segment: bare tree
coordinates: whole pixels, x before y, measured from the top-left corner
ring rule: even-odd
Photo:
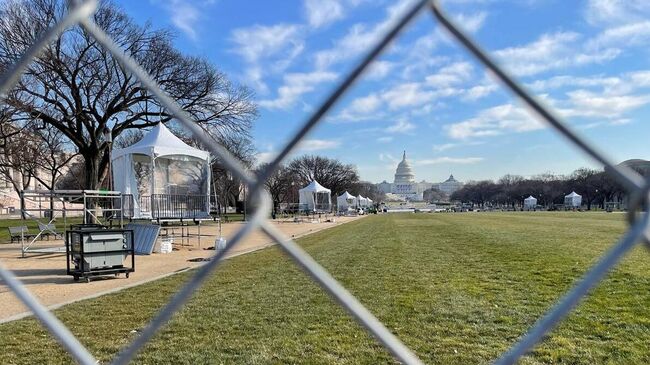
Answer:
[[[319,156],[307,155],[295,159],[287,166],[291,174],[295,176],[295,179],[302,187],[313,180],[317,181],[322,185],[330,189],[335,196],[340,194],[347,190],[351,190],[359,181],[359,177],[355,166],[351,165],[347,165],[337,160]]]
[[[244,186],[238,177],[231,173],[223,164],[219,158],[212,156],[212,185],[215,193],[218,198],[217,203],[224,212],[227,206],[236,206],[240,196],[244,193]],[[230,153],[241,160],[245,167],[250,168],[254,163],[255,150],[251,141],[247,136],[238,134],[236,135],[224,136],[219,141]]]
[[[77,152],[69,149],[70,145],[66,143],[63,133],[50,125],[46,124],[42,126],[34,126],[29,130],[35,139],[36,148],[34,149],[36,155],[34,160],[30,167],[34,169],[31,175],[46,188],[51,190],[56,188],[57,184],[64,173],[65,169],[74,158],[78,156]]]
[[[152,126],[159,121],[165,123],[172,120],[172,116],[166,112],[150,93],[106,50],[78,25],[65,32],[30,65],[14,90],[9,93],[4,101],[11,109],[9,114],[14,124],[21,125],[36,120],[52,125],[72,143],[83,157],[85,175],[84,188],[96,189],[102,177],[106,176],[110,146],[102,137],[105,127],[109,129],[114,140],[125,131]],[[185,56],[173,47],[171,34],[167,31],[153,30],[147,25],[142,28],[110,1],[101,1],[98,11],[93,15],[94,21],[149,73],[158,84],[190,114],[201,127],[222,135],[247,134],[258,111],[252,101],[252,92],[246,88],[233,85],[224,75],[203,59]],[[62,0],[9,0],[0,4],[0,67],[4,69],[26,50],[45,29],[60,21],[67,8],[67,3]]]
[[[373,202],[378,203],[385,199],[386,195],[381,191],[378,188],[375,184],[365,181],[361,181],[351,186],[349,192],[356,196],[361,195],[367,198],[370,198]]]
[[[294,177],[286,166],[282,165],[281,164],[265,182],[266,188],[270,195],[273,202],[273,211],[277,211],[277,210],[281,202],[288,202],[291,198],[292,192],[292,188],[296,186],[294,179]],[[264,163],[257,166],[257,171],[263,171],[267,168],[268,164]]]
[[[583,196],[583,200],[587,205],[587,210],[590,210],[592,202],[595,197],[597,188],[595,187],[596,177],[600,172],[597,170],[586,168],[581,168],[574,171],[570,178],[570,184],[575,191]]]
[[[448,196],[443,192],[437,188],[433,187],[429,189],[428,189],[423,192],[423,200],[433,203],[434,202],[444,201],[448,199]]]
[[[29,133],[25,128],[18,128],[5,125],[5,121],[1,121],[0,125],[4,125],[1,129],[0,142],[2,146],[2,153],[0,153],[0,179],[11,185],[14,190],[20,197],[20,206],[24,207],[24,199],[20,193],[29,187],[31,183],[37,168],[35,162],[39,157],[38,141],[33,134]],[[24,213],[22,215],[24,219]]]

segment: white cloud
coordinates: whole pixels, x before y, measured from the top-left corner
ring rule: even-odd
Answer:
[[[256,164],[259,165],[264,163],[268,163],[272,162],[277,155],[277,153],[273,151],[268,151],[264,152],[261,152],[257,153],[257,157]]]
[[[619,118],[625,113],[633,110],[650,103],[650,95],[610,95],[583,90],[576,90],[567,93],[568,97],[569,108],[565,109],[560,108],[560,113],[566,117],[576,116],[587,117],[610,118]]]
[[[385,137],[381,137],[377,138],[377,142],[385,143],[390,142],[393,140],[393,137],[389,136],[383,136]]]
[[[489,83],[491,84],[477,85],[472,87],[466,90],[464,96],[463,94],[463,99],[469,101],[475,101],[485,97],[489,95],[498,89],[498,85],[494,83]]]
[[[417,127],[413,124],[407,121],[408,120],[401,119],[394,124],[390,126],[385,129],[385,132],[392,133],[407,133],[411,131]]]
[[[454,16],[456,23],[461,25],[463,29],[467,32],[473,33],[479,30],[484,24],[487,17],[487,13],[483,11],[471,14],[463,14],[461,13]]]
[[[470,33],[474,33],[480,29],[484,24],[487,17],[487,13],[483,11],[471,14],[467,14],[459,13],[452,15],[452,18],[459,27],[466,32]],[[455,38],[444,28],[436,28],[436,34],[439,39],[440,40],[448,44],[452,44],[455,42]]]
[[[187,35],[191,39],[195,40],[197,36],[195,29],[194,29],[199,18],[199,11],[195,7],[188,3],[179,1],[175,0],[177,1],[172,1],[172,6],[174,10],[171,12],[172,18],[172,23]]]
[[[415,77],[419,77],[420,73],[425,73],[433,67],[438,66],[441,62],[447,60],[443,57],[439,57],[439,52],[434,52],[441,43],[451,45],[455,44],[447,32],[437,27],[434,32],[426,32],[426,34],[418,38],[410,45],[406,47],[410,51],[406,54],[402,75],[403,78],[408,79]],[[479,30],[483,25],[487,16],[487,12],[480,12],[472,14],[458,14],[453,16],[458,23],[462,25],[463,29],[468,32],[473,33]]]
[[[480,162],[485,159],[481,157],[460,157],[462,158],[454,157],[438,157],[431,159],[415,160],[414,163],[416,165],[426,165],[449,164],[474,164]]]
[[[480,141],[469,141],[471,142],[453,143],[449,143],[437,145],[433,145],[432,148],[434,152],[443,152],[448,150],[466,146],[474,146],[484,144],[484,142]]]
[[[203,18],[202,13],[208,6],[213,5],[213,2],[207,1],[162,0],[150,0],[151,4],[157,5],[161,6],[170,17],[171,23],[189,38],[193,40],[197,40],[197,33],[196,29],[200,22]]]
[[[446,131],[451,138],[458,139],[465,139],[477,137],[496,136],[508,132],[522,132],[536,130],[544,128],[544,125],[531,115],[526,109],[510,104],[505,104],[481,110],[476,116],[467,120],[445,126]]]
[[[307,139],[300,142],[297,148],[302,151],[309,152],[323,150],[333,149],[338,148],[341,144],[341,142],[336,140],[312,139]]]
[[[587,51],[581,49],[580,34],[573,32],[559,32],[555,33],[544,34],[531,43],[521,46],[510,47],[495,51],[494,54],[506,65],[507,69],[519,76],[528,76],[551,70],[602,62],[612,60],[620,54],[620,50],[613,48],[607,48]]]
[[[585,16],[588,22],[595,25],[602,24],[629,23],[636,21],[650,15],[650,3],[646,0],[588,0],[585,12]]]
[[[441,68],[437,73],[430,75],[425,78],[427,85],[432,87],[441,88],[457,85],[472,79],[473,67],[469,62],[456,62]]]
[[[306,0],[304,4],[306,15],[310,26],[314,28],[318,28],[331,23],[344,17],[343,5],[337,0]]]
[[[622,119],[617,119],[610,121],[610,125],[623,125],[628,124],[632,122],[632,120],[627,118],[620,118]]]
[[[649,87],[650,85],[650,70],[644,70],[640,71],[637,71],[626,74],[627,78],[630,80],[630,84],[636,87]]]
[[[641,21],[639,22],[626,24],[619,26],[610,28],[603,31],[587,43],[587,47],[590,49],[600,49],[608,47],[635,46],[647,45],[650,41],[650,21]]]
[[[247,28],[240,28],[233,30],[231,39],[236,45],[234,52],[240,55],[247,61],[253,63],[259,61],[261,58],[275,55],[288,50],[287,54],[294,54],[297,50],[302,50],[303,46],[303,41],[299,26],[292,24],[277,24],[270,26],[255,25]]]
[[[618,77],[609,77],[601,75],[597,75],[589,77],[581,77],[566,75],[562,75],[544,79],[537,80],[527,85],[532,89],[538,91],[544,91],[561,88],[569,86],[578,87],[603,87],[612,88],[621,86],[622,80]]]
[[[375,111],[380,107],[382,103],[379,97],[375,94],[370,94],[370,95],[353,100],[349,108],[351,112],[358,113],[371,113]]]
[[[381,97],[388,105],[390,109],[395,109],[420,105],[430,101],[435,97],[435,93],[431,91],[422,90],[421,84],[412,82],[400,84],[387,91],[383,92]]]
[[[255,25],[245,28],[239,28],[232,31],[231,41],[234,45],[233,52],[241,56],[246,62],[243,73],[244,80],[258,91],[264,94],[268,93],[268,87],[264,79],[269,73],[283,73],[304,50],[304,35],[300,26],[292,24],[277,24],[270,26]]]
[[[392,155],[387,153],[380,153],[379,156],[379,160],[383,162],[387,162],[396,163],[400,161],[400,159],[398,159]]]
[[[385,77],[394,69],[395,63],[387,61],[383,61],[375,61],[371,64],[364,77],[364,79],[377,80],[383,79]]]
[[[343,111],[333,118],[335,120],[354,122],[383,117],[385,114],[382,107],[385,106],[392,110],[409,107],[419,106],[433,100],[437,95],[435,92],[423,89],[421,84],[413,82],[398,84],[389,89],[377,93],[373,93],[353,100]]]
[[[295,105],[302,95],[312,91],[320,84],[326,82],[335,80],[338,75],[332,72],[317,71],[309,73],[293,73],[285,75],[283,85],[278,88],[278,96],[274,99],[261,100],[259,103],[260,106],[271,109],[287,109]]]
[[[479,85],[468,87],[461,85],[471,82],[474,78],[472,74],[473,66],[466,62],[455,62],[441,67],[437,73],[427,76],[423,82],[405,82],[396,84],[384,90],[355,99],[341,112],[332,119],[342,121],[362,121],[372,119],[382,118],[386,116],[386,109],[393,111],[407,108],[412,115],[425,115],[429,113],[437,106],[443,105],[437,99],[461,96],[464,101],[474,101],[484,97],[497,90],[498,84],[484,77]]]
[[[589,76],[577,76],[565,75],[555,76],[548,79],[540,79],[528,84],[530,88],[536,91],[548,91],[570,87],[586,89],[597,89],[602,90],[601,95],[615,96],[626,95],[633,93],[637,90],[650,87],[650,70],[639,70],[621,74],[616,76],[606,76],[601,74]]]
[[[386,17],[380,22],[371,26],[367,24],[359,23],[355,24],[350,28],[345,36],[335,41],[332,48],[317,52],[315,56],[316,64],[319,69],[326,69],[331,65],[358,55],[366,50],[371,45],[375,44],[384,33],[394,25],[397,21],[410,7],[415,2],[412,0],[399,0],[386,9]]]
[[[439,145],[435,145],[434,144],[433,149],[435,152],[440,152],[448,150],[456,147],[460,145],[461,144],[455,143],[449,143],[445,144]]]

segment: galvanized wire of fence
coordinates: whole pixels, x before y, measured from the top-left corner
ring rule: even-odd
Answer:
[[[223,250],[217,252],[208,263],[201,267],[158,313],[132,342],[115,357],[113,364],[127,364],[137,353],[174,315],[215,271],[221,261],[239,242],[255,229],[260,229],[277,242],[290,258],[345,309],[397,359],[406,364],[420,364],[418,357],[396,337],[351,294],[297,244],[278,230],[265,219],[272,202],[264,189],[264,183],[305,136],[320,122],[327,113],[400,32],[428,5],[437,19],[470,53],[490,70],[539,117],[594,159],[607,167],[631,194],[631,207],[646,205],[650,185],[631,169],[615,165],[591,144],[574,132],[558,117],[538,101],[502,69],[446,15],[436,1],[420,0],[407,11],[336,88],[300,129],[271,164],[256,177],[222,146],[209,138],[176,101],[169,97],[141,66],[126,53],[101,29],[94,23],[92,16],[97,7],[97,0],[74,0],[63,19],[46,31],[0,78],[0,92],[3,96],[15,85],[24,70],[45,47],[69,27],[79,24],[116,58],[147,89],[151,92],[166,110],[170,113],[214,154],[220,158],[229,170],[240,178],[260,205],[250,221],[237,232]],[[525,336],[498,360],[497,364],[511,364],[515,362],[541,340],[545,334],[558,324],[625,254],[641,240],[647,240],[650,215],[631,215],[631,227],[619,242],[543,317],[535,325]],[[93,364],[97,361],[79,342],[70,331],[31,294],[10,271],[0,263],[0,277],[77,362],[83,364]]]

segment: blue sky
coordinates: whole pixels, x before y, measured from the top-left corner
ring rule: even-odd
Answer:
[[[442,31],[429,13],[424,13],[411,25],[300,147],[299,153],[323,154],[357,166],[363,180],[391,180],[397,160],[406,148],[418,180],[443,181],[451,172],[462,181],[499,177],[507,173],[526,175],[548,172],[564,174],[583,166],[597,166],[536,119]],[[631,158],[650,158],[647,147],[650,125],[646,120],[650,110],[650,0],[601,0],[579,1],[543,0],[452,0],[442,2],[451,14],[531,90],[562,114],[573,128],[609,152],[616,162]],[[242,1],[222,0],[167,0],[117,1],[138,22],[176,30],[176,45],[186,53],[206,57],[235,81],[254,88],[261,112],[253,131],[260,161],[270,158],[385,30],[413,1],[325,0]]]

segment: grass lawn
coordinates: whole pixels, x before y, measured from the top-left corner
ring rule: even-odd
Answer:
[[[37,221],[30,219],[23,220],[18,218],[14,219],[0,219],[0,243],[10,243],[10,237],[8,227],[27,226],[30,233],[37,234],[39,230]],[[62,232],[66,230],[64,229],[72,224],[79,224],[83,221],[81,217],[72,217],[66,219],[67,226],[64,228],[64,221],[62,217],[58,217],[53,223],[56,225],[57,231]],[[46,223],[50,220],[47,218],[39,218],[41,222]]]
[[[299,243],[427,363],[446,364],[488,364],[521,336],[550,305],[625,231],[624,215],[600,213],[535,213],[395,214],[373,216],[299,239]],[[231,363],[264,364],[272,363],[363,364],[395,363],[391,356],[356,324],[275,247],[227,261],[209,282],[137,358],[138,363]],[[650,364],[650,256],[644,247],[638,247],[580,307],[521,363],[526,364]],[[108,360],[125,345],[191,273],[185,273],[110,295],[69,305],[55,312],[102,362]],[[59,363],[71,360],[32,318],[0,325],[0,363]]]

